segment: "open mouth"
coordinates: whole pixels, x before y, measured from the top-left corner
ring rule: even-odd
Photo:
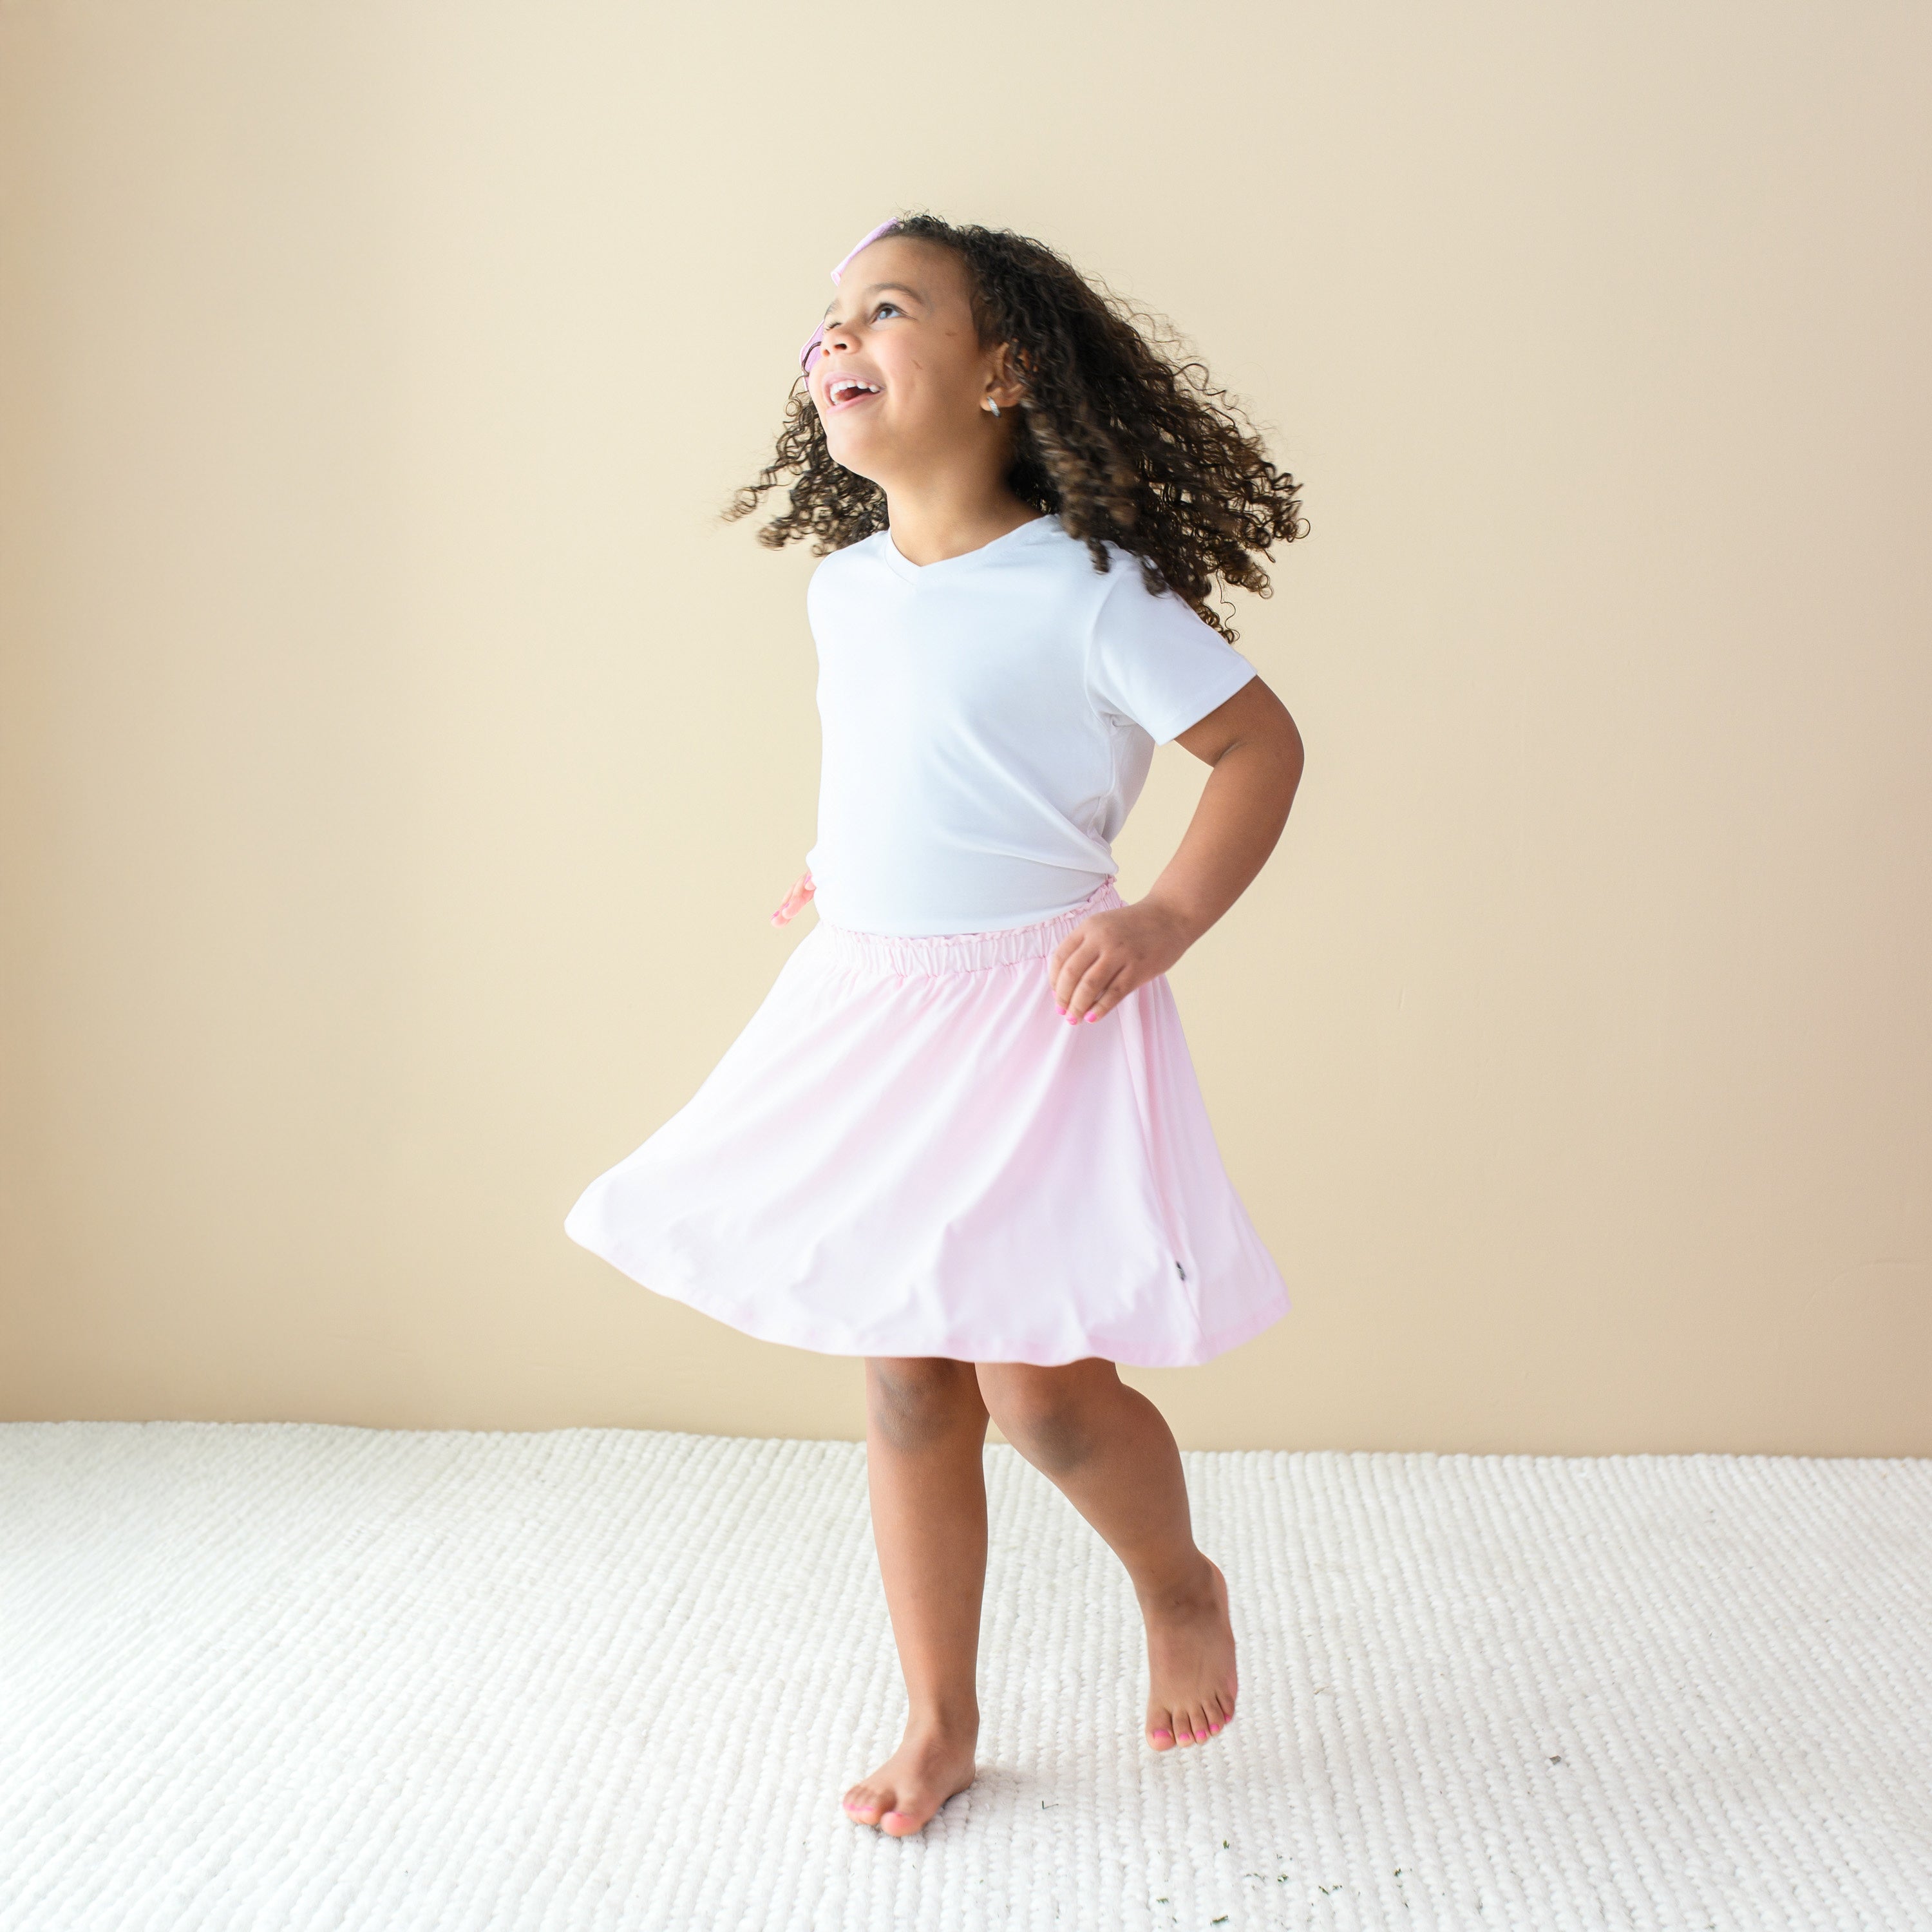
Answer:
[[[838,376],[826,385],[826,394],[830,406],[834,410],[848,406],[867,397],[880,393],[880,386],[853,376]]]

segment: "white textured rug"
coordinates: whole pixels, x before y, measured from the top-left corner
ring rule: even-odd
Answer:
[[[916,1838],[891,1840],[842,1814],[842,1791],[896,1744],[903,1700],[869,1532],[862,1446],[640,1432],[400,1432],[315,1425],[70,1423],[0,1425],[0,1552],[5,1706],[0,1738],[0,1923],[13,1932],[374,1928],[397,1932],[1040,1928],[1932,1928],[1932,1460],[1641,1456],[1607,1458],[1188,1452],[1198,1538],[1228,1576],[1240,1653],[1238,1718],[1211,1743],[1156,1756],[1139,1739],[1145,1665],[1132,1594],[1110,1553],[1048,1482],[1002,1444],[986,1451],[994,1529],[982,1642],[981,1776]]]

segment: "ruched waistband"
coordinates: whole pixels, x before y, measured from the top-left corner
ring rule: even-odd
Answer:
[[[1004,930],[931,935],[903,935],[865,932],[837,926],[820,918],[813,935],[833,956],[874,971],[897,975],[932,975],[982,969],[1051,955],[1065,937],[1092,914],[1124,904],[1110,876],[1076,907],[1042,921]]]

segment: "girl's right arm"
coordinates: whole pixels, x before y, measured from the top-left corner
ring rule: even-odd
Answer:
[[[770,923],[782,925],[789,921],[813,896],[815,889],[808,868],[794,885],[778,909],[771,915]]]

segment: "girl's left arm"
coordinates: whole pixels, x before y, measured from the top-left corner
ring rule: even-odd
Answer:
[[[1286,707],[1258,674],[1224,703],[1176,737],[1175,741],[1213,768],[1187,830],[1173,856],[1144,897],[1129,904],[1092,915],[1062,942],[1048,962],[1057,1004],[1069,1020],[1098,1019],[1144,982],[1168,970],[1231,906],[1257,874],[1282,836],[1301,776],[1305,756],[1300,734]]]

